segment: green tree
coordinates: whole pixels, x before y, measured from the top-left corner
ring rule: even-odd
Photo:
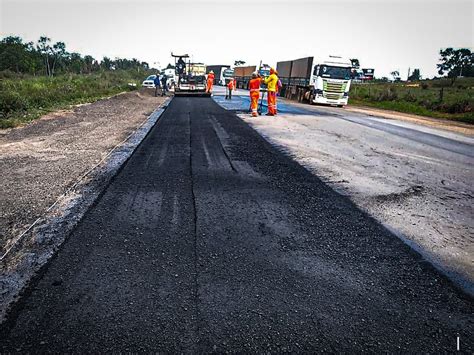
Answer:
[[[394,81],[400,81],[400,74],[398,70],[394,70],[396,71],[393,71],[389,74],[392,76]]]
[[[51,39],[45,36],[41,36],[37,43],[37,47],[36,48],[41,55],[42,55],[45,67],[45,69],[46,75],[50,76],[52,75],[50,61],[51,47],[50,45]]]
[[[420,69],[414,69],[412,73],[408,78],[409,81],[417,81],[421,79],[421,76]]]
[[[65,58],[67,53],[65,47],[66,49],[65,43],[63,42],[57,42],[52,46],[51,51],[51,58],[52,56],[51,62],[52,60],[51,67],[51,75],[54,75],[55,71],[56,65],[63,62]]]
[[[79,53],[73,52],[72,54],[71,52],[68,58],[68,63],[67,67],[69,71],[78,74],[82,74],[84,66],[82,57]]]
[[[85,56],[84,56],[83,60],[85,71],[85,72],[89,74],[92,72],[94,60],[94,59],[92,56],[88,55]]]
[[[3,39],[0,43],[0,70],[10,70],[19,73],[34,73],[36,68],[36,54],[31,43],[23,43],[23,41],[20,37],[10,36]]]
[[[112,63],[111,59],[105,56],[104,56],[100,64],[102,68],[106,70],[110,70],[112,65]]]
[[[474,64],[474,56],[469,49],[465,48],[455,49],[451,48],[441,49],[439,53],[440,55],[440,64],[437,64],[439,74],[443,76],[446,72],[448,77],[452,79],[452,83],[453,85],[457,77],[462,76],[474,76],[474,72],[473,68]]]

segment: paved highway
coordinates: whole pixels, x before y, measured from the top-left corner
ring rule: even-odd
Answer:
[[[473,353],[473,303],[405,244],[343,196],[339,195],[311,173],[272,146],[232,112],[226,111],[209,98],[175,98],[159,121],[103,195],[24,294],[0,329],[0,351],[5,352],[127,352],[278,352],[455,352],[458,336],[462,351]]]
[[[391,228],[466,291],[474,296],[474,264],[472,260],[474,253],[474,193],[474,128],[449,125],[440,121],[435,122],[424,119],[401,117],[395,113],[389,115],[390,119],[371,116],[374,112],[356,113],[349,109],[301,104],[287,100],[279,100],[280,113],[277,119],[264,116],[251,119],[246,111],[249,105],[248,92],[239,89],[231,102],[219,94],[223,88],[217,88],[213,99],[227,109],[236,113],[277,148],[286,152],[299,162],[342,194],[349,196],[357,205]]]

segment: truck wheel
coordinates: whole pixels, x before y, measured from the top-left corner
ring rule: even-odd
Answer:
[[[304,94],[302,90],[300,89],[298,93],[298,102],[302,103],[304,99]]]

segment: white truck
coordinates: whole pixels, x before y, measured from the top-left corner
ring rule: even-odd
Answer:
[[[306,101],[312,104],[324,104],[340,106],[341,107],[347,105],[349,96],[349,91],[351,83],[351,72],[352,66],[349,59],[344,59],[338,56],[331,56],[322,60],[315,60],[315,57],[307,57],[294,60],[277,62],[277,70],[282,83],[281,96],[291,99],[296,99],[300,102]]]

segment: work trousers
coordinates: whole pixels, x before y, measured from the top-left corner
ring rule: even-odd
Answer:
[[[277,113],[277,109],[276,92],[272,91],[268,91],[267,95],[268,105],[268,114],[272,115],[276,115]]]
[[[250,94],[251,103],[250,108],[251,106],[251,112],[252,116],[256,117],[258,114],[258,101],[260,97],[260,92],[258,91],[251,91]]]
[[[212,80],[208,80],[207,83],[206,92],[210,92],[208,93],[212,92],[213,86],[213,82]]]
[[[159,96],[158,95],[158,91],[160,88],[160,86],[155,86],[155,97]]]

